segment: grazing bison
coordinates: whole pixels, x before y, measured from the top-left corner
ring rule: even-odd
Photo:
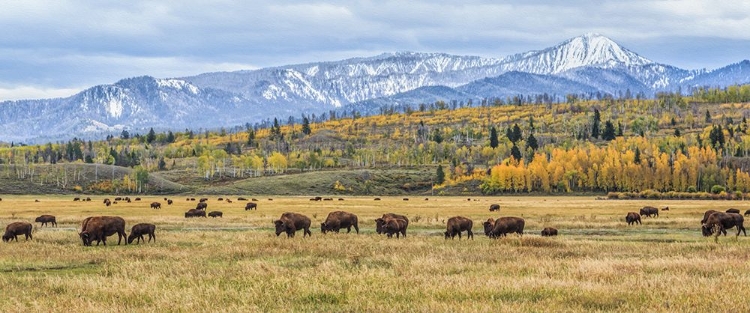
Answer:
[[[208,216],[215,218],[218,217],[223,217],[223,212],[219,211],[212,211],[208,213]]]
[[[116,197],[115,196],[114,201],[120,201],[123,199],[120,197]]]
[[[549,227],[547,227],[543,229],[541,233],[541,236],[545,237],[552,236],[557,236],[558,234],[558,230],[555,228]]]
[[[748,211],[747,209],[744,213],[744,216],[749,216],[750,214],[750,208]]]
[[[222,197],[220,197],[216,200],[218,201],[222,201],[225,199]]]
[[[238,196],[237,201],[247,201],[247,199],[243,197],[239,197]]]
[[[158,202],[153,202],[150,204],[150,208],[153,209],[161,209],[161,204]]]
[[[103,201],[103,202],[105,205],[106,206],[110,206],[111,204],[111,203],[110,199],[106,198]]]
[[[81,200],[80,197],[76,197],[72,200],[75,201],[80,201]]]
[[[652,217],[652,215],[655,215],[657,218],[659,215],[659,211],[657,208],[649,206],[644,206],[644,207],[640,209],[640,215],[643,216]]]
[[[48,223],[50,223],[55,227],[57,226],[56,219],[56,217],[52,215],[41,215],[35,219],[35,222],[39,222],[42,224],[39,226],[47,226]]]
[[[492,238],[503,237],[510,233],[516,233],[522,235],[525,224],[525,220],[523,218],[515,217],[501,217],[496,220],[493,228],[490,234]]]
[[[148,234],[148,242],[151,242],[152,238],[155,242],[156,239],[154,234],[156,226],[154,224],[146,223],[140,223],[135,225],[131,229],[131,233],[128,238],[127,241],[128,244],[131,244],[134,239],[138,239],[137,240],[138,245],[142,239],[145,243],[146,241],[144,235]]]
[[[706,224],[709,216],[718,211],[712,210],[706,210],[708,211],[704,212],[704,216],[701,222],[702,225]]]
[[[491,212],[495,211],[499,211],[500,209],[500,205],[498,204],[492,204],[491,206],[490,204],[489,211]]]
[[[257,203],[252,202],[248,202],[245,207],[245,210],[251,210],[255,209],[257,212]]]
[[[127,238],[125,231],[125,221],[123,218],[116,216],[95,216],[86,218],[82,223],[82,228],[79,235],[85,246],[91,246],[91,244],[95,239],[97,242],[97,247],[101,241],[106,247],[106,237],[116,234],[118,234],[118,244],[119,246],[123,238]]]
[[[408,225],[408,221],[401,218],[387,217],[382,221],[382,230],[390,239],[394,233],[398,239],[400,234],[406,238],[406,232]]]
[[[456,216],[448,219],[447,224],[447,228],[444,234],[446,239],[450,238],[453,239],[457,235],[461,240],[461,232],[467,231],[467,238],[473,239],[473,231],[472,233],[473,221],[465,217],[460,216]]]
[[[726,229],[737,227],[737,235],[738,237],[741,231],[746,236],[746,231],[743,225],[744,223],[744,217],[741,215],[736,213],[714,212],[708,218],[706,222],[702,227],[702,232],[705,237],[714,234],[718,241],[718,236],[722,233],[726,236]]]
[[[199,202],[196,206],[195,210],[203,210],[207,209],[207,203],[205,202]]]
[[[669,211],[669,207],[665,207],[660,210],[664,211]]]
[[[383,228],[385,220],[385,219],[390,218],[397,218],[405,220],[408,227],[409,220],[406,216],[398,214],[392,213],[386,213],[380,218],[375,220],[376,222],[376,233],[381,234],[385,233],[384,229]]]
[[[191,209],[186,212],[185,213],[185,218],[200,217],[206,217],[206,212],[205,210],[195,209]]]
[[[169,199],[168,198],[167,203],[168,205],[172,205],[173,204],[173,200]]]
[[[731,213],[740,214],[740,210],[738,209],[731,208],[724,211],[727,213]]]
[[[88,202],[92,200],[90,199],[92,198],[88,197],[84,200]]]
[[[12,241],[14,238],[17,242],[18,240],[17,236],[23,234],[26,240],[33,239],[32,234],[32,224],[25,222],[13,222],[6,226],[5,234],[2,237],[2,241],[7,242]]]
[[[628,225],[638,224],[642,224],[641,221],[641,215],[635,212],[628,212],[626,216],[626,221]]]
[[[281,215],[280,219],[274,221],[275,227],[276,228],[275,232],[278,237],[283,232],[287,233],[287,237],[294,237],[295,233],[300,229],[304,230],[303,237],[312,235],[311,230],[310,232],[311,220],[307,216],[300,214],[296,213],[286,212]]]
[[[358,223],[358,219],[357,215],[350,213],[342,211],[335,211],[329,213],[325,221],[321,225],[321,232],[324,234],[329,231],[332,231],[338,233],[340,229],[345,228],[347,229],[347,233],[351,232],[351,227],[354,227],[356,232],[359,233]]]
[[[488,218],[488,220],[484,222],[483,223],[484,232],[486,236],[491,237],[491,232],[494,227],[495,221],[493,218]]]
[[[252,198],[251,201],[256,201],[254,202],[260,201],[258,199],[254,198]]]
[[[204,202],[208,201],[208,198],[200,198],[199,201],[199,202],[203,203],[201,202]]]
[[[409,201],[409,198],[403,198],[403,201]]]
[[[338,198],[338,201],[344,201],[344,198]]]
[[[135,201],[141,201],[141,198],[138,197],[133,200]]]
[[[232,200],[228,198],[226,200],[227,203],[232,203]]]
[[[374,201],[379,201],[382,199],[378,198],[374,198]]]

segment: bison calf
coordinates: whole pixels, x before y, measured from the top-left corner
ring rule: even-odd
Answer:
[[[450,238],[453,239],[457,235],[461,240],[461,232],[466,231],[467,233],[467,238],[474,240],[473,239],[473,231],[472,233],[473,222],[472,220],[461,216],[456,216],[450,218],[447,222],[447,228],[444,234],[446,239]]]
[[[549,227],[547,227],[543,229],[541,233],[541,236],[546,237],[553,236],[557,236],[558,234],[558,230],[555,228]]]
[[[127,241],[128,244],[131,244],[134,239],[138,239],[137,240],[138,245],[142,239],[146,243],[144,235],[148,234],[148,243],[153,239],[155,243],[155,225],[148,223],[140,223],[135,225],[131,229],[131,233],[128,238]]]
[[[2,241],[7,242],[14,240],[19,241],[17,236],[22,234],[25,235],[25,240],[33,239],[32,234],[32,224],[25,222],[13,222],[6,226],[5,234],[2,237]]]
[[[398,239],[400,234],[401,235],[406,238],[406,232],[408,225],[408,221],[400,218],[393,218],[389,217],[382,220],[382,229],[389,239],[395,234]]]
[[[52,215],[41,215],[35,219],[35,222],[39,222],[42,224],[39,226],[47,226],[48,223],[50,223],[55,227],[57,226],[56,219],[56,217]]]

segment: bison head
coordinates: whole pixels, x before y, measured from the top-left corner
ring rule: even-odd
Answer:
[[[9,234],[4,234],[2,237],[2,241],[5,242],[7,242],[11,240],[12,236],[8,235]]]
[[[381,234],[385,232],[385,220],[382,218],[378,218],[375,220],[376,224],[376,232],[379,234]]]
[[[451,232],[446,230],[444,233],[445,239],[448,239],[452,237],[451,235],[453,234]]]
[[[493,223],[489,222],[490,221],[485,221],[483,224],[484,229],[484,233],[489,237],[492,230],[494,227]]]
[[[327,232],[328,228],[325,222],[324,222],[322,223],[321,224],[321,231],[324,235]]]
[[[703,225],[702,225],[701,229],[703,236],[707,237],[712,235],[713,233],[713,228],[705,224]]]
[[[132,233],[128,236],[127,240],[127,244],[132,244],[132,241],[138,236],[136,236]]]
[[[43,222],[43,218],[40,216],[41,217],[37,217],[35,220],[35,222]]]
[[[82,239],[84,247],[85,246],[90,246],[91,244],[91,236],[89,232],[88,231],[84,231],[80,233],[79,234],[80,238]]]
[[[276,220],[275,222],[274,220],[275,228],[275,234],[278,236],[282,233],[286,231],[286,227],[284,221],[280,220]]]

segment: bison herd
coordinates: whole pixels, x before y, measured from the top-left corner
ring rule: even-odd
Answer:
[[[97,246],[101,243],[106,245],[106,238],[118,234],[118,246],[124,238],[129,245],[134,239],[138,244],[142,240],[146,242],[144,236],[148,234],[148,242],[156,241],[155,224],[145,223],[137,224],[131,228],[130,237],[125,234],[125,219],[115,216],[92,216],[83,220],[79,234],[84,246],[91,246],[95,240]],[[709,210],[705,212],[701,224],[701,231],[704,236],[715,236],[716,240],[720,234],[727,235],[727,229],[736,228],[738,237],[742,233],[746,236],[743,217],[738,209],[731,208],[723,212]],[[504,237],[509,234],[523,235],[525,222],[522,217],[508,217],[490,218],[482,223],[485,235],[490,238]],[[303,230],[303,237],[312,236],[310,218],[302,214],[290,212],[286,212],[278,219],[273,221],[276,236],[286,233],[287,237],[294,237],[297,231]],[[390,238],[395,234],[397,238],[406,237],[409,221],[406,216],[394,213],[387,213],[374,220],[377,234],[384,234]],[[359,217],[353,213],[342,211],[332,211],[320,225],[321,233],[334,232],[338,233],[341,229],[346,229],[349,234],[353,228],[359,234]],[[473,239],[473,230],[474,223],[470,218],[455,215],[447,220],[444,235],[445,239],[462,238],[462,233],[466,232],[467,239]],[[24,235],[26,240],[32,239],[32,224],[25,222],[14,222],[7,225],[2,241],[18,240],[18,235]],[[639,212],[627,212],[625,219],[627,225],[642,225],[642,217],[659,217],[659,208],[644,205]],[[208,198],[200,198],[195,209],[191,209],[184,213],[185,218],[200,217],[223,217],[222,211],[212,211],[207,214]],[[34,220],[41,223],[40,227],[57,226],[56,217],[52,215],[41,215]],[[558,235],[558,229],[546,227],[540,232],[543,237]],[[130,202],[129,198],[116,197],[114,202],[104,198],[103,203],[107,206],[123,201]],[[258,205],[254,202],[247,202],[244,210],[257,210]],[[492,212],[500,212],[500,205],[492,204],[488,209]],[[161,209],[161,203],[152,201],[150,209]],[[317,197],[309,199],[315,201],[327,200],[326,198]],[[172,199],[163,198],[171,206]],[[744,216],[750,215],[750,210],[745,210]],[[195,201],[195,198],[187,198],[187,201]],[[248,201],[244,198],[238,198],[239,201]],[[660,211],[669,211],[668,206]],[[233,203],[227,197],[227,203]],[[81,201],[79,197],[73,201]],[[91,201],[87,197],[84,201]],[[218,201],[225,201],[222,197]]]

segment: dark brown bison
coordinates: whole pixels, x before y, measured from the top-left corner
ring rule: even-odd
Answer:
[[[247,199],[243,197],[239,197],[238,196],[237,201],[247,201]]]
[[[633,212],[628,212],[626,216],[626,221],[628,225],[638,224],[642,224],[641,221],[641,217],[639,213]]]
[[[108,199],[104,199],[103,204],[104,202],[105,206],[109,206],[111,205],[111,201],[107,198]]]
[[[131,229],[131,233],[128,238],[127,241],[128,244],[131,244],[134,239],[138,239],[137,240],[138,245],[142,239],[145,243],[146,241],[143,235],[148,235],[148,243],[153,239],[155,243],[156,238],[155,235],[155,230],[156,226],[154,224],[146,223],[140,223],[135,225]]]
[[[55,227],[57,226],[56,219],[56,217],[52,215],[41,215],[35,219],[35,222],[39,222],[42,224],[39,226],[47,226],[48,223],[50,223]]]
[[[664,211],[669,211],[669,207],[665,207],[660,210]]]
[[[741,215],[736,213],[714,212],[708,218],[706,222],[702,227],[702,232],[704,236],[709,236],[713,234],[718,241],[718,235],[722,234],[726,235],[726,229],[729,229],[733,227],[737,227],[737,235],[738,237],[741,231],[746,236],[746,231],[743,225],[744,223],[744,217]]]
[[[223,217],[223,212],[219,211],[212,211],[208,213],[208,216],[215,218],[218,217]]]
[[[708,211],[704,212],[704,216],[701,222],[702,225],[706,224],[709,216],[718,211],[712,210],[706,210]]]
[[[374,198],[374,201],[379,201],[382,199],[378,198]]]
[[[744,216],[749,216],[750,214],[750,208],[748,211],[747,209],[744,213]]]
[[[473,226],[473,221],[465,217],[460,216],[456,216],[448,219],[447,224],[447,228],[444,234],[446,239],[450,238],[453,239],[457,235],[461,240],[461,232],[467,231],[467,238],[473,239],[473,234],[472,230]]]
[[[92,200],[90,199],[92,198],[88,197],[84,200],[88,202]]]
[[[245,210],[251,210],[255,209],[257,212],[257,203],[252,202],[248,202],[245,207]]]
[[[141,198],[138,197],[133,200],[135,201],[141,201]]]
[[[228,198],[226,200],[227,203],[232,203],[232,200]]]
[[[493,218],[488,218],[488,220],[484,222],[483,223],[484,232],[486,236],[491,237],[491,232],[494,227],[495,221]]]
[[[342,198],[338,198],[338,201],[343,201],[346,199]]]
[[[403,198],[403,201],[409,201],[409,198]]]
[[[172,205],[173,204],[173,200],[169,199],[168,198],[167,203],[168,205]]]
[[[82,228],[79,235],[85,246],[91,246],[91,244],[95,239],[97,242],[97,247],[101,241],[106,246],[106,237],[116,234],[118,234],[118,244],[119,246],[123,238],[127,238],[125,231],[125,221],[123,218],[116,216],[95,216],[86,218],[82,223]]]
[[[555,228],[549,227],[545,227],[541,232],[541,236],[545,237],[552,236],[557,236],[558,234],[558,230]]]
[[[216,200],[218,201],[222,201],[225,199],[222,197],[220,197]]]
[[[348,212],[340,211],[335,211],[329,213],[325,221],[321,225],[321,232],[324,234],[329,231],[332,231],[338,233],[340,229],[345,228],[347,229],[347,233],[351,232],[351,227],[354,227],[356,233],[359,233],[358,223],[358,219],[357,215]]]
[[[323,198],[323,201],[333,201],[333,198]]]
[[[491,206],[490,204],[489,211],[493,212],[494,211],[499,211],[500,209],[500,205],[498,204],[492,204]]]
[[[75,201],[80,201],[81,200],[80,197],[76,197],[72,200]]]
[[[275,227],[275,232],[278,237],[282,233],[286,233],[288,237],[294,237],[295,233],[300,229],[304,230],[303,237],[312,235],[311,230],[310,232],[311,220],[307,216],[300,214],[296,213],[286,212],[281,215],[280,219],[274,221]]]
[[[495,220],[494,226],[491,232],[490,231],[491,238],[503,237],[510,233],[516,233],[522,235],[525,224],[525,220],[523,218],[515,217],[502,217]]]
[[[207,209],[207,203],[205,202],[199,202],[196,206],[195,210],[203,210]]]
[[[254,198],[252,198],[251,201],[256,201],[254,202],[260,201],[258,199]]]
[[[200,217],[206,217],[206,212],[205,210],[195,209],[191,209],[186,212],[185,213],[185,218]]]
[[[640,214],[641,216],[652,217],[652,215],[655,215],[657,218],[659,215],[659,211],[657,208],[649,206],[645,206],[640,209]]]
[[[382,220],[382,231],[386,234],[388,238],[391,238],[395,233],[397,238],[400,238],[400,235],[406,238],[406,232],[408,225],[408,221],[401,218],[387,217]]]
[[[386,213],[380,218],[375,220],[376,222],[376,233],[381,234],[385,233],[384,228],[383,230],[384,223],[386,218],[399,218],[405,220],[408,227],[409,220],[406,216],[398,214],[392,213]]]
[[[13,222],[6,226],[6,229],[4,234],[1,239],[5,242],[12,241],[14,238],[17,242],[18,240],[17,236],[23,234],[26,240],[33,239],[32,234],[32,224],[25,222]]]
[[[123,199],[120,197],[116,197],[115,196],[114,201],[120,201]]]
[[[724,211],[727,213],[731,213],[740,214],[740,210],[738,209],[731,208]]]
[[[150,208],[153,209],[161,209],[161,204],[158,202],[153,202],[150,204]]]
[[[199,202],[204,202],[208,201],[208,198],[201,198],[200,197]]]

